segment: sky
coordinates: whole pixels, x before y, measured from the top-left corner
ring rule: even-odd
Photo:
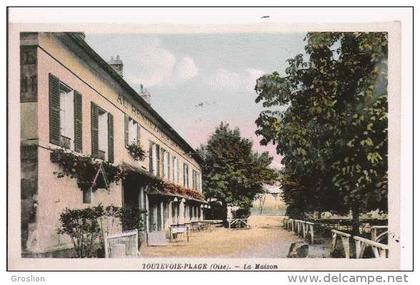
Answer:
[[[151,106],[194,148],[206,143],[209,137],[221,122],[227,122],[232,127],[239,127],[242,136],[251,139],[254,143],[254,150],[259,152],[268,151],[274,158],[272,167],[281,168],[281,157],[277,155],[274,146],[261,146],[255,132],[256,128],[255,121],[263,109],[262,105],[255,103],[256,93],[254,89],[256,79],[265,74],[278,71],[282,76],[287,65],[287,59],[304,52],[304,34],[274,34],[248,33],[222,34],[154,34],[86,34],[86,41],[107,61],[113,56],[119,55],[124,64],[123,77],[135,90],[139,90],[140,83],[151,92]]]

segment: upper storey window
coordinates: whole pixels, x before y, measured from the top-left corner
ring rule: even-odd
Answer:
[[[194,169],[192,174],[193,184],[193,189],[199,191],[201,191],[201,176],[199,172],[195,170]]]
[[[56,76],[49,74],[49,135],[51,143],[79,152],[82,152],[82,96],[78,91],[74,90],[59,80]]]
[[[161,162],[160,147],[159,145],[152,142],[150,142],[149,151],[149,171],[155,175],[158,176],[160,176],[160,172],[161,168],[160,166]]]
[[[172,159],[172,181],[175,183],[179,183],[179,161],[177,157],[175,156],[173,156]]]
[[[74,93],[71,89],[64,85],[65,84],[60,83],[60,144],[65,148],[69,149],[74,150]]]
[[[183,185],[185,188],[189,188],[189,168],[187,164],[185,162],[183,165]]]
[[[170,154],[168,151],[164,150],[162,150],[163,162],[163,178],[168,179],[169,181],[171,174],[171,169],[170,158]]]
[[[98,106],[92,102],[91,105],[91,132],[92,154],[93,157],[114,162],[114,142],[113,138],[114,134],[113,127],[113,118],[112,114],[106,111]]]
[[[135,144],[140,145],[140,124],[133,119],[125,115],[124,121],[125,141],[125,145],[127,146],[134,143]]]

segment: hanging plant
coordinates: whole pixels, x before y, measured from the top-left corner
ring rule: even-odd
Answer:
[[[164,182],[163,189],[164,192],[185,197],[193,198],[199,200],[204,200],[205,198],[203,194],[195,190],[185,188],[181,186],[171,183]]]
[[[142,148],[141,146],[134,142],[133,142],[126,146],[126,147],[129,153],[133,158],[134,160],[139,161],[143,161],[145,157],[145,152]]]
[[[183,196],[185,195],[185,190],[181,186],[173,184],[174,183],[164,183],[164,191],[171,194],[177,194]]]
[[[55,171],[54,173],[59,179],[66,176],[68,177],[77,179],[78,186],[83,190],[85,190],[92,186],[92,183],[101,165],[105,173],[108,183],[117,183],[125,177],[125,172],[119,167],[107,161],[100,162],[89,156],[74,155],[74,153],[60,149],[56,149],[51,152],[51,161],[59,165],[61,171]],[[106,187],[107,186],[97,182],[97,186],[93,190]]]
[[[185,191],[186,195],[192,198],[199,200],[204,200],[205,198],[203,194],[197,191],[190,189],[185,189]]]

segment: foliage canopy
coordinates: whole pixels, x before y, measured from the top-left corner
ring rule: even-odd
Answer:
[[[309,211],[318,210],[345,212],[352,210],[356,217],[360,212],[379,208],[383,210],[387,210],[387,150],[388,144],[387,123],[387,33],[307,33],[305,54],[300,54],[289,60],[283,77],[276,71],[258,79],[255,89],[257,93],[256,103],[261,102],[264,108],[256,121],[258,128],[256,133],[262,137],[260,143],[264,145],[271,143],[275,144],[284,164],[281,181],[285,200],[289,207],[289,212],[297,216]]]
[[[203,191],[206,197],[216,198],[225,205],[239,206],[240,208],[248,210],[251,206],[256,194],[263,192],[263,185],[267,183],[271,184],[277,177],[277,173],[270,166],[273,158],[266,152],[260,154],[252,150],[252,141],[241,137],[239,128],[231,129],[228,124],[222,122],[209,139],[206,145],[200,147],[199,153],[202,157],[204,162],[203,171]]]

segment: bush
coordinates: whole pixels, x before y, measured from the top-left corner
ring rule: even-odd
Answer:
[[[70,209],[66,208],[63,213],[61,213],[59,218],[61,225],[58,231],[59,234],[65,234],[69,235],[73,243],[76,257],[81,258],[86,258],[95,257],[97,248],[97,240],[101,233],[101,229],[98,222],[98,218],[100,214],[95,208],[75,209]]]
[[[120,219],[122,226],[123,230],[127,231],[136,229],[139,231],[144,231],[144,215],[146,212],[145,210],[141,210],[137,208],[129,207],[122,207],[124,208],[120,208],[118,215]]]
[[[60,234],[68,234],[72,240],[76,257],[81,258],[104,257],[105,239],[105,235],[113,231],[109,229],[108,224],[104,226],[104,219],[119,219],[124,231],[137,229],[139,232],[144,231],[144,215],[145,211],[137,208],[132,208],[108,206],[105,209],[101,204],[95,207],[89,207],[82,209],[66,209],[61,213],[59,218],[61,225],[57,232]]]

